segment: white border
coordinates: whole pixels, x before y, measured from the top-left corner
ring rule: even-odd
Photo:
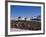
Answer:
[[[43,33],[43,5],[41,4],[33,4],[29,3],[31,4],[25,3],[16,3],[8,2],[8,35],[20,34],[26,34],[30,33],[28,34],[37,33]],[[17,32],[10,32],[10,5],[16,5],[27,6],[41,6],[41,31],[29,31]]]

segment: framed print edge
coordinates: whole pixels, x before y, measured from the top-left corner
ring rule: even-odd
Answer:
[[[26,2],[14,1],[5,1],[5,36],[18,36],[29,35],[38,35],[45,34],[45,3],[41,2]],[[16,34],[12,35],[8,35],[8,2],[15,2],[19,3],[17,2],[22,3],[27,3],[38,4],[42,4],[43,6],[43,13],[44,11],[43,16],[43,25],[44,23],[43,28],[43,33],[39,33],[27,34],[18,34],[14,35]]]

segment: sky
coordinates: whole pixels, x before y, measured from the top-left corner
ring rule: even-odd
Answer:
[[[16,17],[21,16],[21,17],[25,16],[29,17],[27,16],[31,17],[30,16],[32,17],[35,16],[39,16],[41,13],[41,7],[39,6],[25,6],[15,5],[11,5],[10,10],[11,8],[11,17]]]

